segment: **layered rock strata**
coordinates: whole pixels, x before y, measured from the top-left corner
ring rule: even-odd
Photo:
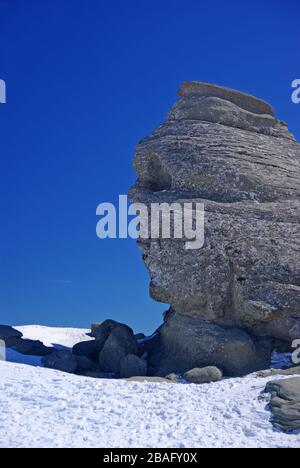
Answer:
[[[149,354],[158,373],[181,372],[206,365],[217,365],[228,375],[239,375],[268,366],[271,351],[278,341],[289,343],[300,336],[300,147],[284,122],[275,118],[273,108],[262,100],[236,91],[204,83],[192,82],[183,84],[179,92],[180,98],[171,109],[165,122],[138,144],[134,161],[137,180],[130,192],[131,201],[144,203],[149,206],[153,203],[175,203],[196,202],[205,204],[205,240],[203,248],[196,250],[186,250],[185,239],[139,239],[138,243],[151,278],[150,293],[155,300],[169,304],[171,308],[164,325],[159,330]]]

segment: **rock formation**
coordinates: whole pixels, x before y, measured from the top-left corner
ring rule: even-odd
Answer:
[[[270,406],[272,411],[273,417],[272,421],[276,429],[282,430],[288,432],[296,431],[300,430],[300,378],[297,377],[280,380],[272,381],[267,384],[265,391],[271,394],[271,399]]]
[[[232,90],[209,84],[192,82],[183,84],[179,92],[180,97],[171,110],[165,122],[139,143],[134,160],[134,167],[138,178],[130,193],[131,201],[144,203],[148,206],[152,203],[167,203],[202,202],[205,208],[205,246],[198,250],[185,250],[184,239],[139,239],[138,243],[151,277],[150,294],[156,300],[171,305],[170,310],[148,349],[148,361],[160,376],[172,372],[184,372],[194,367],[217,366],[227,375],[240,375],[269,366],[271,352],[277,341],[290,343],[294,338],[300,338],[300,202],[300,146],[289,132],[285,123],[276,119],[272,107],[260,99]]]
[[[53,352],[53,348],[45,346],[41,341],[37,340],[24,339],[22,333],[8,325],[0,325],[0,340],[2,340],[7,348],[11,348],[20,353],[25,355],[46,356]]]

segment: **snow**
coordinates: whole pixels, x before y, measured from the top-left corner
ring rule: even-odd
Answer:
[[[11,362],[0,362],[0,447],[148,447],[179,448],[192,447],[300,447],[300,434],[286,434],[275,430],[270,422],[270,413],[266,407],[268,401],[260,395],[267,381],[274,378],[259,379],[252,375],[243,378],[229,379],[207,385],[157,383],[94,379],[72,375],[49,369]],[[30,338],[38,338],[46,344],[55,343],[70,347],[81,337],[87,339],[85,330],[51,329],[44,327],[26,327],[26,335]],[[17,327],[23,331],[25,327]]]
[[[31,326],[18,326],[14,328],[23,333],[23,338],[35,340],[39,340],[43,342],[45,346],[55,346],[72,348],[75,344],[81,341],[87,341],[93,339],[86,334],[90,332],[90,329],[62,328],[49,327],[37,325]]]
[[[91,340],[92,338],[86,334],[90,332],[90,329],[61,328],[53,327],[49,327],[37,325],[31,326],[19,326],[13,327],[22,333],[24,339],[40,340],[47,346],[57,349],[70,349],[78,342]],[[35,366],[42,366],[41,359],[43,358],[36,356],[29,356],[23,355],[11,349],[6,349],[6,360],[10,362],[19,363]]]

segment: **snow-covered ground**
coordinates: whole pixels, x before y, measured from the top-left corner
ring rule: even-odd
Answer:
[[[32,326],[19,326],[14,328],[18,330],[23,334],[23,338],[42,341],[46,346],[66,347],[71,348],[77,343],[81,341],[87,341],[93,339],[86,334],[90,332],[90,329],[64,328],[47,327],[38,325],[34,325]]]
[[[217,383],[203,385],[129,382],[120,380],[100,380],[71,375],[48,369],[10,362],[0,362],[0,447],[170,447],[174,448],[187,447],[300,447],[300,434],[285,434],[274,430],[270,422],[270,414],[266,407],[267,402],[258,398],[269,379],[258,379],[253,375],[242,378],[230,379]],[[25,337],[42,339],[47,346],[54,343],[64,346],[70,346],[83,339],[90,339],[86,335],[86,330],[54,329],[43,327],[17,327],[23,332]],[[18,354],[10,359],[18,360]]]

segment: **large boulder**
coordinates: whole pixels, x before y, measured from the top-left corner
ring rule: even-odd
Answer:
[[[209,366],[216,366],[222,370],[225,375],[232,376],[245,375],[258,370],[268,368],[270,364],[271,343],[269,339],[251,337],[246,331],[236,328],[224,328],[214,323],[178,314],[174,314],[160,329],[154,339],[148,343],[148,361],[155,369],[157,375],[163,376],[174,371],[182,374],[191,369]]]
[[[275,118],[272,106],[259,99],[222,87],[195,82],[184,84],[179,92],[180,98],[171,110],[166,121],[137,146],[134,165],[138,178],[130,193],[131,201],[144,203],[148,207],[153,203],[177,203],[175,214],[181,212],[184,203],[202,202],[205,212],[205,237],[203,248],[187,250],[185,238],[139,238],[138,243],[151,277],[150,294],[156,300],[171,305],[172,316],[184,317],[183,337],[168,327],[169,315],[159,334],[161,361],[158,365],[179,373],[189,364],[188,368],[220,364],[223,344],[225,351],[222,368],[228,375],[240,375],[247,371],[265,365],[267,346],[261,350],[261,338],[267,337],[289,343],[300,335],[300,251],[298,247],[300,210],[300,146],[289,132],[285,123]],[[180,355],[171,363],[179,365],[171,368],[166,364],[170,356],[187,349],[191,358]],[[205,332],[210,345],[212,335],[219,335],[212,342],[220,344],[204,350]],[[207,324],[205,331],[198,331],[204,320]],[[236,351],[243,351],[243,356],[236,357]]]
[[[120,362],[120,377],[123,378],[128,378],[136,376],[147,376],[147,362],[143,359],[137,356],[132,354],[128,354],[128,355],[122,358]]]
[[[214,366],[207,366],[209,367],[199,368],[195,368],[188,371],[184,373],[183,378],[190,383],[201,384],[215,382],[222,380],[223,375],[221,370]]]
[[[92,324],[92,329],[91,336],[95,336],[95,339],[78,343],[74,345],[72,350],[73,354],[79,357],[83,356],[88,358],[92,361],[96,361],[101,363],[102,367],[101,371],[112,372],[119,372],[119,361],[122,357],[131,352],[140,355],[144,354],[144,348],[142,344],[138,342],[137,338],[133,335],[133,330],[125,324],[112,320],[105,320],[104,322],[96,324]]]
[[[0,325],[0,340],[4,341],[7,347],[10,347],[17,343],[21,338],[22,337],[22,333],[8,325]]]
[[[300,377],[294,377],[281,380],[272,381],[267,384],[265,391],[271,394],[271,400],[270,404],[273,416],[273,420],[272,421],[275,427],[284,431],[291,432],[291,431],[300,430]]]
[[[105,342],[102,350],[99,355],[99,363],[102,371],[107,372],[111,372],[120,373],[120,360],[129,354],[137,355],[139,351],[137,343],[132,330],[128,326],[119,325],[112,330]]]
[[[45,356],[53,352],[53,348],[45,346],[41,341],[37,340],[24,339],[22,338],[23,334],[10,326],[4,325],[0,325],[0,340],[4,341],[6,347],[9,347],[22,354],[26,355]]]
[[[99,353],[101,351],[101,347],[99,345],[96,341],[97,340],[90,340],[86,341],[80,342],[74,345],[72,349],[73,354],[80,357],[84,356],[88,358],[93,361],[98,361]]]
[[[48,356],[43,357],[42,362],[45,367],[58,370],[69,373],[75,373],[78,366],[77,358],[70,351],[66,350],[56,350]]]
[[[123,329],[125,333],[126,332],[127,332],[131,335],[133,335],[133,331],[130,327],[125,324],[109,319],[107,319],[98,326],[95,328],[93,333],[97,342],[98,348],[102,349],[108,337],[112,332],[115,328]]]
[[[46,356],[54,352],[54,348],[45,346],[41,341],[37,340],[26,339],[18,338],[20,339],[15,339],[15,341],[12,346],[13,349],[18,352],[25,355],[42,356]]]

